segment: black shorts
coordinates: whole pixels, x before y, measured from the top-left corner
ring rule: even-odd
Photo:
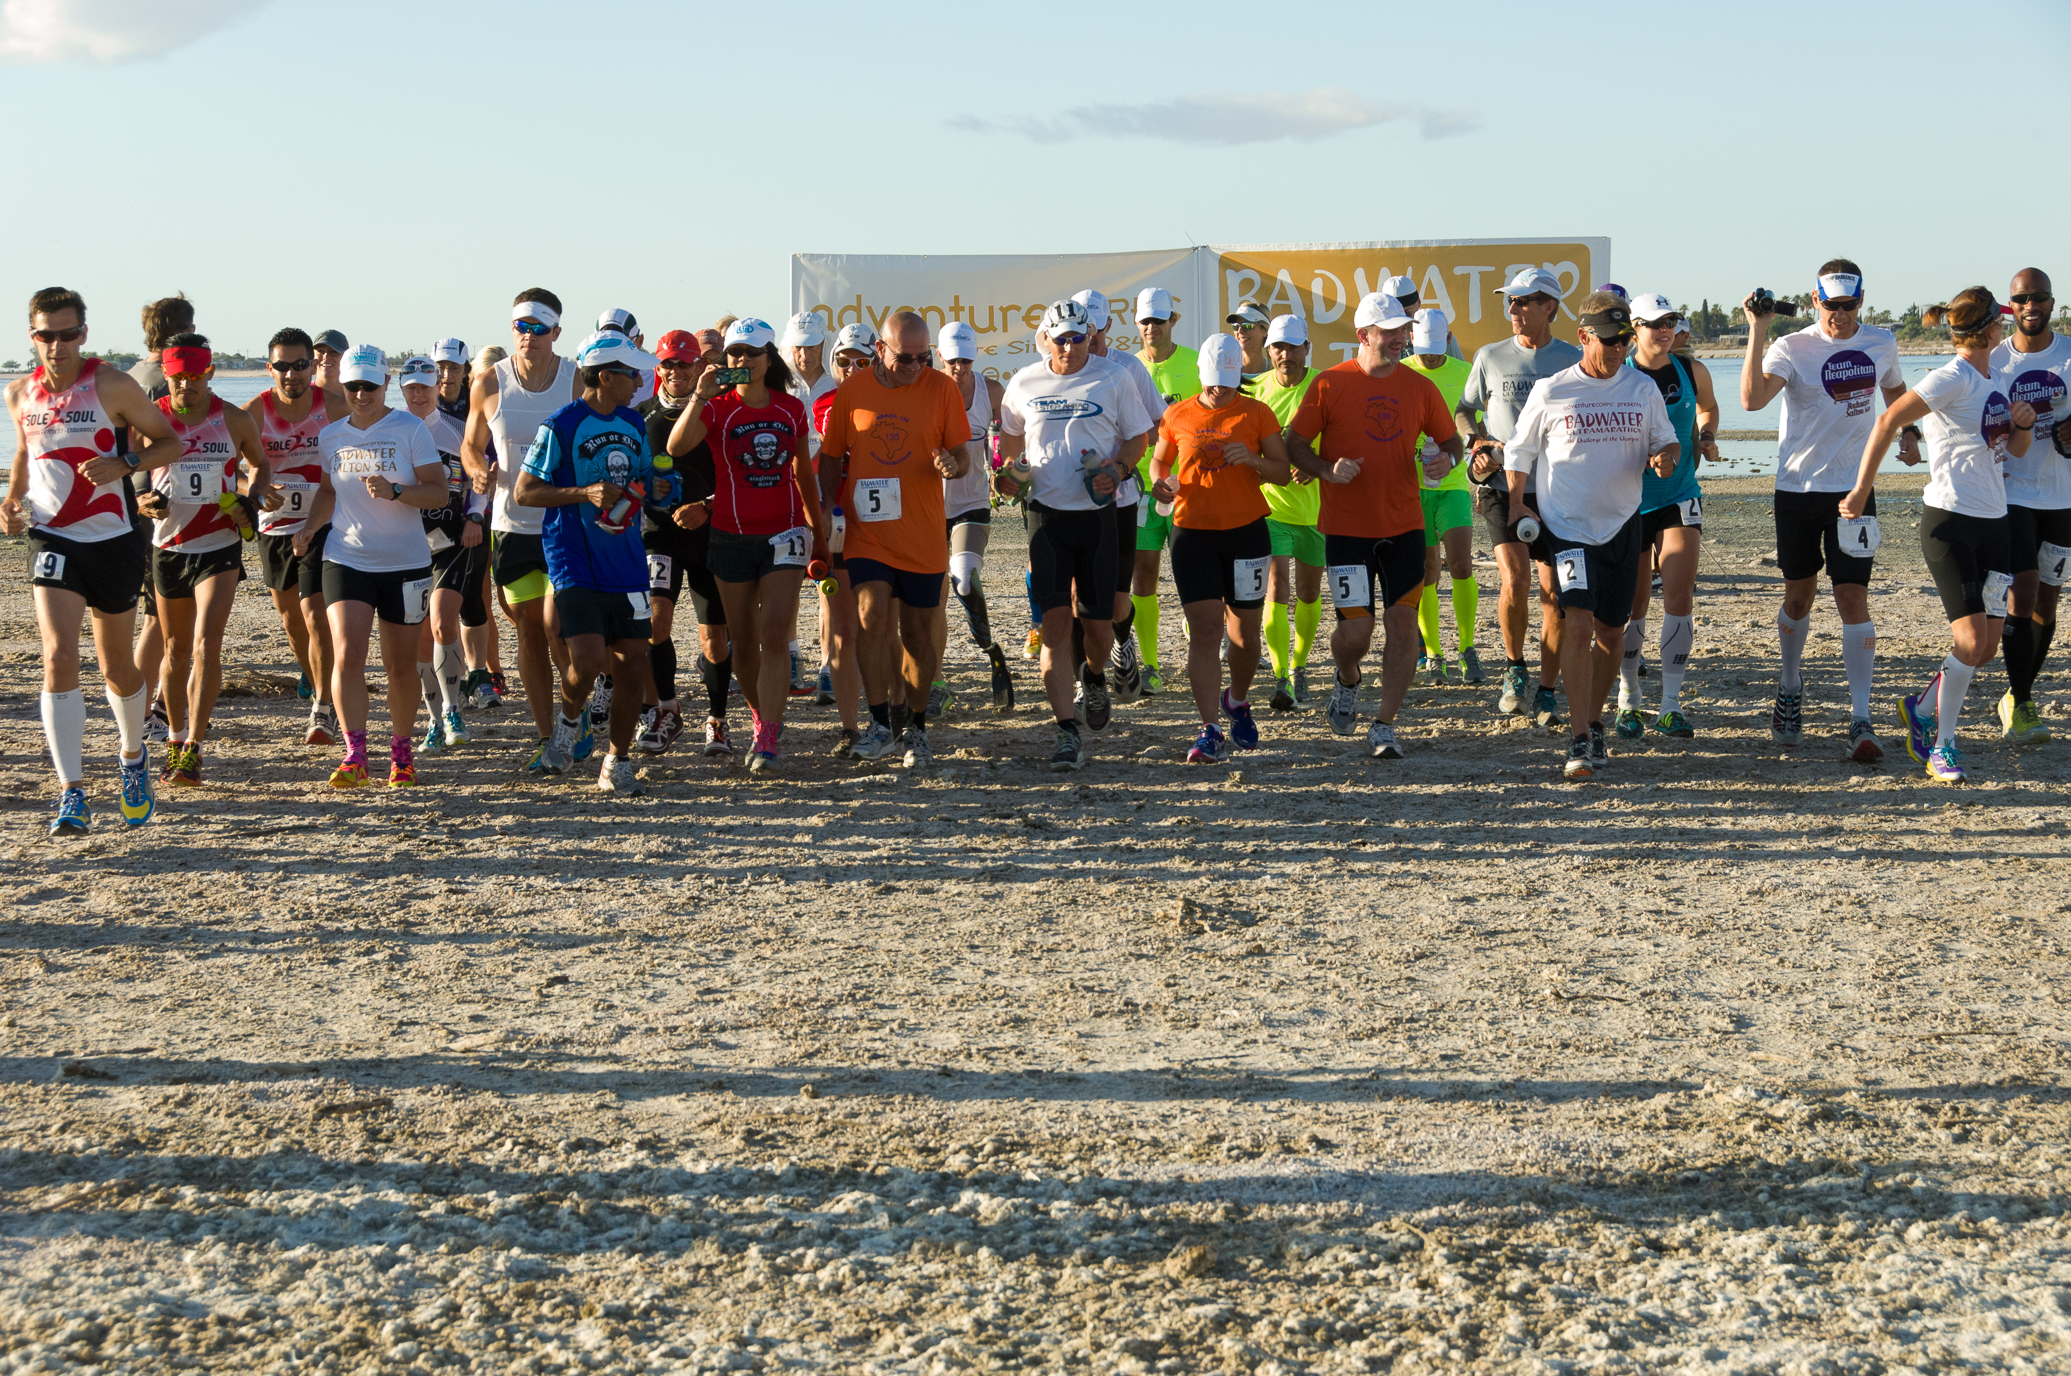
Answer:
[[[2018,574],[2040,570],[2042,582],[2050,586],[2062,586],[2071,567],[2071,508],[2041,509],[2009,504],[2007,516],[2010,552],[2009,573]],[[2055,545],[2046,564],[2042,559],[2044,545]]]
[[[1339,618],[1373,615],[1376,582],[1380,586],[1380,608],[1412,604],[1421,592],[1425,570],[1426,539],[1422,526],[1395,536],[1380,539],[1325,534],[1326,582]]]
[[[1271,559],[1271,536],[1262,517],[1247,525],[1217,530],[1174,527],[1170,547],[1171,572],[1181,605],[1218,599],[1234,610],[1252,610],[1264,606],[1268,570]]]
[[[651,634],[651,605],[648,593],[607,592],[586,588],[556,588],[553,594],[561,639],[566,640],[582,635],[601,635],[607,643],[627,640],[648,641]]]
[[[477,627],[487,623],[488,609],[484,593],[484,583],[492,549],[486,537],[471,548],[456,543],[433,553],[434,591],[455,591],[461,595],[460,620],[465,627]]]
[[[1138,502],[1133,502],[1125,506],[1118,503],[1113,507],[1117,536],[1117,559],[1133,568],[1133,554],[1136,539]]]
[[[980,524],[989,526],[992,522],[992,509],[988,506],[972,509],[949,516],[945,524],[946,532],[953,532],[955,527],[961,524]]]
[[[97,541],[74,541],[41,529],[32,529],[28,535],[30,577],[33,585],[62,588],[82,596],[91,609],[105,615],[117,615],[134,609],[145,586],[152,552],[147,528],[133,527],[128,535]]]
[[[1692,498],[1689,502],[1675,502],[1641,513],[1641,538],[1644,545],[1650,548],[1662,531],[1674,528],[1702,529],[1701,499]]]
[[[806,567],[803,562],[792,565],[778,564],[779,548],[770,535],[753,535],[714,530],[710,534],[705,563],[712,578],[723,582],[752,583],[772,574],[783,572],[804,580]]]
[[[1493,547],[1520,543],[1514,528],[1508,519],[1508,489],[1477,484],[1475,488],[1475,508],[1483,533]],[[1541,564],[1551,563],[1552,552],[1545,536],[1542,519],[1541,537],[1529,543],[1528,551],[1531,558]],[[1523,496],[1523,507],[1535,517],[1539,517],[1535,493],[1527,492]]]
[[[491,567],[494,580],[499,587],[506,587],[535,572],[545,577],[547,570],[542,535],[511,532],[495,532],[492,537],[493,546]]]
[[[1847,494],[1839,492],[1779,492],[1774,493],[1774,517],[1778,571],[1786,581],[1815,577],[1824,566],[1833,585],[1868,585],[1875,559],[1843,552],[1837,527],[1839,501]],[[1875,496],[1872,492],[1863,514],[1876,515]]]
[[[235,570],[236,582],[243,582],[244,576],[241,542],[194,555],[164,548],[154,549],[152,560],[153,583],[158,597],[170,599],[193,599],[199,584],[211,578]]]
[[[715,580],[708,566],[710,524],[690,532],[672,524],[668,526],[655,525],[642,534],[647,556],[651,596],[677,603],[687,586],[699,626],[725,626],[727,621]]]
[[[1608,541],[1597,545],[1547,532],[1554,551],[1553,565],[1559,606],[1589,610],[1601,625],[1620,628],[1630,620],[1639,578],[1642,552],[1641,517],[1637,512]]]
[[[262,577],[265,585],[271,592],[294,592],[304,598],[321,595],[321,569],[323,540],[331,527],[327,525],[312,536],[309,555],[297,557],[293,550],[294,534],[274,535],[260,533],[256,540],[261,561]]]
[[[946,573],[924,574],[902,569],[873,559],[849,559],[846,565],[852,592],[871,582],[888,584],[896,600],[914,609],[930,609],[942,605]]]
[[[2001,618],[2007,615],[2007,594],[2012,580],[2008,519],[1976,517],[1923,506],[1920,528],[1921,551],[1950,622],[1978,614]]]
[[[1056,510],[1030,500],[1025,506],[1029,524],[1030,594],[1044,613],[1073,604],[1080,619],[1112,620],[1118,565],[1118,525],[1105,510]]]
[[[380,620],[391,624],[420,625],[427,616],[433,577],[430,565],[413,570],[385,572],[366,572],[326,559],[322,564],[323,594],[327,604],[353,600],[372,606]]]

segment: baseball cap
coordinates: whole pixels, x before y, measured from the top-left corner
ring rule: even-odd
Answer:
[[[1112,317],[1106,296],[1097,290],[1087,289],[1074,294],[1071,300],[1084,307],[1093,331],[1100,331],[1108,328]]]
[[[436,367],[432,359],[424,355],[414,355],[404,360],[398,371],[397,379],[398,385],[426,385],[436,387],[439,383]]]
[[[618,308],[612,308],[601,313],[596,322],[595,329],[599,332],[618,332],[630,338],[639,335],[640,331],[634,315],[629,311]]]
[[[455,337],[448,337],[439,340],[431,347],[430,358],[435,362],[450,362],[467,364],[470,358],[466,343]]]
[[[1373,326],[1390,330],[1412,325],[1412,317],[1404,311],[1399,300],[1391,294],[1382,291],[1370,293],[1361,300],[1355,313],[1355,329]]]
[[[1559,300],[1563,294],[1558,279],[1548,270],[1541,268],[1523,268],[1500,290],[1505,296],[1516,297],[1542,293]]]
[[[1608,292],[1618,297],[1622,300],[1630,301],[1630,296],[1627,290],[1621,285],[1614,282],[1607,282],[1598,285],[1595,290]]]
[[[944,325],[938,333],[937,350],[944,359],[959,359],[976,361],[977,353],[977,342],[975,330],[965,322],[952,322]]]
[[[1419,354],[1443,354],[1447,352],[1447,341],[1449,333],[1449,320],[1443,311],[1435,308],[1425,308],[1417,311],[1413,318],[1412,351]]]
[[[660,339],[654,352],[657,360],[696,359],[702,357],[702,347],[697,337],[689,331],[677,329],[665,333]]]
[[[1631,298],[1629,303],[1632,320],[1644,323],[1655,321],[1680,314],[1663,294],[1650,293]]]
[[[1240,302],[1237,306],[1226,318],[1226,325],[1262,326],[1270,324],[1269,318],[1257,302],[1247,300]]]
[[[1269,326],[1266,344],[1281,343],[1298,346],[1309,344],[1309,335],[1306,322],[1300,315],[1283,314],[1273,318]]]
[[[776,338],[775,331],[767,322],[755,317],[741,317],[728,326],[723,339],[723,348],[743,346],[755,349],[765,348],[774,343]]]
[[[1168,290],[1158,287],[1149,287],[1140,291],[1137,296],[1136,317],[1139,322],[1146,319],[1169,320],[1174,313],[1173,300]]]
[[[1817,298],[1822,301],[1840,299],[1859,298],[1862,293],[1862,280],[1859,275],[1842,272],[1836,272],[1819,276],[1817,280]]]
[[[1414,279],[1404,275],[1396,275],[1388,278],[1379,290],[1396,298],[1407,308],[1413,308],[1419,298],[1419,290]]]
[[[340,383],[362,382],[385,383],[387,376],[386,357],[382,350],[373,345],[360,345],[346,351],[340,367]]]
[[[616,331],[599,331],[586,337],[577,348],[576,363],[581,369],[617,365],[644,371],[656,368],[658,361],[655,356],[634,346],[629,337]]]
[[[859,322],[843,327],[838,333],[835,343],[835,352],[871,352],[878,341],[878,336],[871,326]]]
[[[1198,353],[1198,374],[1203,387],[1235,387],[1241,384],[1243,361],[1242,343],[1230,334],[1219,333],[1208,336],[1202,343]]]
[[[1089,313],[1084,304],[1075,299],[1053,302],[1045,312],[1038,333],[1045,337],[1054,338],[1060,334],[1073,333],[1091,334],[1094,330]]]
[[[789,317],[779,342],[781,347],[810,347],[822,344],[827,336],[825,320],[821,313],[816,310],[794,314]]]
[[[313,346],[319,348],[328,348],[341,354],[345,353],[350,347],[347,338],[343,332],[333,329],[318,332],[313,342]]]

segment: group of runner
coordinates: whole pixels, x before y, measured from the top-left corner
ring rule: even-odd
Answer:
[[[1200,726],[1187,758],[1209,764],[1261,743],[1250,699],[1265,654],[1276,713],[1303,711],[1326,587],[1335,611],[1326,721],[1383,760],[1402,757],[1397,717],[1416,674],[1480,683],[1472,526],[1495,548],[1503,666],[1497,710],[1567,727],[1563,774],[1584,780],[1610,764],[1609,739],[1643,737],[1645,630],[1659,574],[1657,735],[1696,735],[1679,693],[1690,660],[1703,511],[1697,464],[1717,457],[1718,400],[1668,298],[1604,286],[1570,305],[1553,273],[1525,268],[1502,287],[1512,335],[1463,360],[1446,318],[1397,277],[1356,304],[1357,355],[1331,368],[1311,367],[1307,322],[1241,301],[1197,351],[1175,343],[1175,299],[1151,287],[1134,301],[1141,352],[1109,349],[1115,313],[1096,290],[1052,303],[1036,333],[1040,358],[1001,382],[980,372],[975,334],[904,311],[833,333],[817,313],[667,332],[650,352],[631,312],[610,310],[565,358],[559,298],[540,288],[516,296],[508,346],[471,354],[458,338],[397,362],[334,331],[280,330],[268,344],[269,389],[241,408],[213,394],[213,354],[182,297],[146,307],[147,359],[128,375],[85,355],[86,303],[62,287],[36,293],[28,308],[37,369],[5,392],[19,439],[0,522],[28,542],[44,656],[43,725],[61,788],[54,834],[87,830],[79,630],[88,614],[119,739],[121,816],[148,822],[157,784],[198,785],[244,540],[252,539],[310,702],[305,744],[343,744],[332,786],[369,783],[367,656],[377,646],[386,676],[390,786],[414,784],[418,754],[467,744],[467,711],[499,707],[506,693],[493,605],[515,629],[517,670],[537,736],[527,770],[557,776],[604,746],[599,789],[638,792],[633,752],[666,752],[683,732],[674,611],[690,592],[709,756],[731,756],[729,697],[749,709],[748,770],[777,766],[791,696],[837,706],[840,757],[931,765],[928,729],[953,703],[942,673],[951,593],[990,668],[992,706],[1011,711],[1015,689],[981,579],[994,508],[1018,504],[1028,529],[1029,642],[1057,728],[1050,766],[1076,770],[1118,701],[1162,691],[1157,583],[1168,549]],[[1959,357],[1907,390],[1891,331],[1864,323],[1861,269],[1837,258],[1816,273],[1816,321],[1771,342],[1774,297],[1751,292],[1741,405],[1753,413],[1782,396],[1775,518],[1783,594],[1772,740],[1796,747],[1805,733],[1804,643],[1822,568],[1841,618],[1852,759],[1883,757],[1870,712],[1875,636],[1865,595],[1879,541],[1873,480],[1894,438],[1904,464],[1930,464],[1921,546],[1952,625],[1952,652],[1902,709],[1908,750],[1936,780],[1964,778],[1954,727],[1974,673],[2005,644],[2004,735],[2025,743],[2048,739],[2031,700],[2071,553],[2071,432],[2054,432],[2071,368],[2046,274],[2023,270],[2004,305],[1976,286],[1943,307]],[[795,628],[804,583],[820,592],[821,668],[808,684]],[[1449,571],[1457,651],[1447,667],[1437,591]],[[1525,658],[1532,586],[1542,609],[1537,686]],[[1362,706],[1365,660],[1379,636],[1379,685]],[[1552,337],[1566,309],[1579,343]]]

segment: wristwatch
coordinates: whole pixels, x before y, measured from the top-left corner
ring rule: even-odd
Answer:
[[[480,524],[486,524],[486,512],[477,511],[466,514],[465,520]]]
[[[390,500],[395,501],[399,500],[403,487],[391,481],[391,496]]]
[[[1902,427],[1900,435],[1911,437],[1917,441],[1923,437],[1923,433],[1917,424],[1909,423]]]

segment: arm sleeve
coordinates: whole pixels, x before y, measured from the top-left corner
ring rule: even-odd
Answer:
[[[551,424],[542,423],[527,451],[521,470],[544,481],[553,481],[553,475],[560,458],[558,442]]]

